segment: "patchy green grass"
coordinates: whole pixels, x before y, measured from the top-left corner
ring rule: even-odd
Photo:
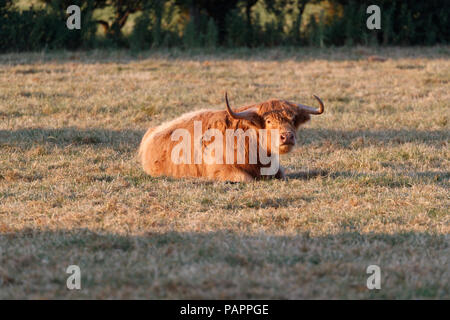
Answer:
[[[0,56],[0,298],[408,298],[450,298],[449,273],[449,183],[450,49],[446,47],[427,48],[263,50],[256,53],[244,50],[209,53],[170,51],[145,52],[134,56],[122,51],[111,52],[10,54]],[[136,159],[138,144],[146,129],[188,111],[204,108],[222,109],[224,89],[229,91],[234,105],[260,102],[273,97],[312,104],[311,93],[317,93],[325,103],[325,114],[314,117],[298,134],[300,146],[281,159],[289,177],[287,181],[260,181],[248,184],[215,182],[191,179],[153,178],[144,174]],[[69,291],[66,287],[66,268],[72,264],[80,265],[82,273],[82,291]],[[366,268],[372,264],[380,265],[382,273],[381,290],[368,291]],[[368,62],[370,53],[388,57],[387,62]]]

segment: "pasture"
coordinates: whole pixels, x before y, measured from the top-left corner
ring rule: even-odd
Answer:
[[[428,48],[371,48],[239,50],[210,53],[173,51],[145,52],[133,55],[124,51],[107,51],[0,54],[0,298],[187,298],[191,299],[220,298],[298,299],[333,298],[450,298],[449,187],[450,47]],[[137,160],[138,145],[146,129],[189,111],[206,108],[224,109],[223,92],[229,91],[232,106],[238,106],[278,98],[316,106],[311,94],[316,93],[325,102],[325,113],[303,126],[298,134],[299,146],[280,160],[288,176],[287,181],[274,180],[249,183],[228,183],[189,179],[156,178],[145,175]],[[82,290],[66,289],[66,268],[73,264],[81,266]],[[373,264],[381,267],[381,290],[367,290],[366,267]],[[370,54],[388,58],[385,62],[369,61]]]

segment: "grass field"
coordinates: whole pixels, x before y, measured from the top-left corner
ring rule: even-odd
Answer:
[[[365,48],[274,50],[257,51],[239,50],[212,53],[169,51],[131,55],[125,51],[73,53],[67,52],[0,55],[0,298],[350,298],[450,298],[449,140],[450,94],[450,47],[429,48]],[[313,105],[312,93],[319,95],[325,103],[325,114],[314,117],[298,134],[300,145],[281,160],[287,171],[288,181],[263,181],[246,184],[148,177],[141,169],[136,156],[138,145],[146,129],[188,111],[204,108],[223,109],[223,90],[228,90],[233,105],[237,106],[277,98]],[[73,264],[81,266],[82,290],[69,291],[66,287],[66,268]],[[368,290],[366,269],[371,263],[381,267],[381,290]],[[373,53],[388,58],[386,62],[371,62],[366,58]]]

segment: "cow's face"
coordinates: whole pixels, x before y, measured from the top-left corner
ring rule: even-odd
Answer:
[[[277,145],[279,149],[279,153],[282,154],[290,152],[296,143],[296,132],[301,124],[310,120],[310,115],[298,108],[297,105],[284,101],[276,101],[279,103],[273,103],[272,108],[262,114],[264,127],[267,131],[278,130],[278,134],[276,135],[277,141],[275,141],[275,145]]]
[[[321,114],[324,108],[322,102],[318,97],[314,96],[320,102],[320,107],[318,110],[314,108],[281,100],[271,100],[254,107],[238,113],[232,111],[228,102],[227,96],[225,96],[226,100],[228,113],[232,118],[239,119],[243,119],[249,121],[258,127],[267,130],[267,147],[270,152],[271,140],[271,130],[277,130],[275,145],[278,146],[279,154],[289,153],[296,144],[296,132],[300,125],[310,120],[310,114]]]
[[[280,154],[286,153],[292,150],[296,143],[296,137],[295,116],[288,112],[284,111],[270,111],[263,115],[264,121],[264,127],[267,131],[268,139],[271,143],[271,138],[275,137],[278,140],[274,142],[278,147]],[[272,129],[277,131],[274,131],[275,135],[271,134]],[[268,145],[271,145],[269,142]]]

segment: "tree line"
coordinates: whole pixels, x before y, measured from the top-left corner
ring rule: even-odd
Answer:
[[[23,8],[14,0],[0,0],[0,51],[27,51],[47,49],[82,49],[110,47],[127,48],[142,50],[161,47],[174,47],[187,48],[303,46],[379,45],[424,45],[449,44],[450,34],[448,0],[362,0],[358,1],[348,0],[39,0],[38,5]],[[381,10],[381,30],[369,30],[366,26],[367,6],[377,4]],[[75,4],[81,8],[81,30],[66,29],[67,7]]]

